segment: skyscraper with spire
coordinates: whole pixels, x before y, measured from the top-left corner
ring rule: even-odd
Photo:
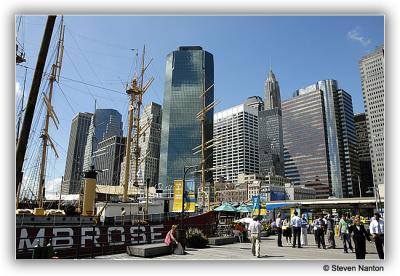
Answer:
[[[258,119],[259,123],[258,125],[259,129],[258,133],[259,137],[259,173],[264,175],[272,173],[273,174],[284,176],[283,138],[282,123],[281,101],[279,83],[276,79],[271,67],[270,68],[264,86],[265,99],[264,100],[264,110],[259,112]]]

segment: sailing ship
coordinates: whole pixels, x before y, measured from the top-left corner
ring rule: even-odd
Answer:
[[[37,192],[36,196],[29,185],[23,185],[22,170],[36,99],[32,100],[34,93],[38,93],[40,82],[47,53],[44,49],[48,49],[55,20],[55,16],[49,16],[47,22],[35,74],[26,108],[24,110],[24,119],[21,131],[18,131],[17,149],[16,216],[16,246],[17,258],[30,258],[35,246],[45,246],[51,239],[51,245],[55,247],[58,257],[77,258],[90,252],[91,256],[104,254],[104,250],[111,250],[115,253],[125,252],[126,245],[156,242],[160,242],[172,224],[179,224],[183,227],[193,227],[202,228],[204,232],[210,234],[214,231],[216,224],[216,217],[213,212],[184,214],[184,213],[170,213],[169,202],[171,198],[160,194],[149,199],[149,185],[142,185],[139,189],[139,165],[146,154],[142,154],[139,143],[139,138],[148,126],[140,126],[140,119],[143,96],[153,82],[154,78],[145,81],[144,75],[151,61],[145,65],[145,46],[142,53],[140,75],[135,73],[126,92],[129,97],[129,115],[125,163],[124,182],[121,187],[96,185],[96,168],[92,165],[90,170],[84,173],[83,195],[79,194],[75,206],[61,206],[61,190],[57,208],[51,209],[53,202],[46,201],[45,196],[46,167],[48,155],[48,146],[52,149],[54,156],[58,157],[56,146],[49,133],[49,126],[52,122],[57,129],[60,123],[52,103],[54,84],[59,80],[62,65],[64,49],[64,33],[65,27],[63,17],[61,19],[57,50],[55,61],[52,65],[49,80],[49,93],[42,96],[46,111],[43,128],[40,135],[42,142]],[[123,195],[121,202],[95,202],[96,192],[111,193]],[[211,146],[211,141],[203,141],[199,148],[204,162],[204,151]],[[133,185],[129,188],[130,164],[132,158],[134,162]],[[198,116],[200,120],[204,121],[205,113],[216,104],[203,107]],[[28,190],[32,196],[30,200],[21,202],[21,190],[25,196]],[[205,167],[202,161],[201,168],[204,182]],[[203,103],[204,97],[210,87],[203,94]],[[20,61],[17,54],[16,63]],[[139,194],[146,195],[139,198]],[[20,58],[25,56],[20,53]]]

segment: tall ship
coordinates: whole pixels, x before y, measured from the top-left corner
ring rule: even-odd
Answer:
[[[50,127],[58,129],[60,122],[53,101],[54,92],[57,88],[63,63],[65,28],[64,17],[60,19],[55,55],[49,73],[44,69],[57,16],[48,16],[28,99],[25,106],[23,96],[17,112],[16,149],[16,258],[33,258],[37,257],[38,248],[46,249],[51,248],[54,258],[89,258],[99,255],[125,252],[128,245],[161,242],[173,224],[180,225],[181,230],[193,227],[199,228],[206,234],[211,235],[216,230],[216,216],[204,202],[204,177],[206,169],[204,165],[204,151],[212,146],[212,141],[203,140],[196,150],[203,157],[199,166],[202,177],[202,191],[203,209],[192,212],[185,212],[183,199],[181,211],[173,210],[173,194],[171,189],[167,191],[156,185],[150,185],[150,179],[140,179],[140,165],[147,153],[141,151],[140,138],[150,125],[140,125],[143,105],[143,96],[155,78],[145,79],[145,73],[151,62],[146,63],[144,46],[140,61],[140,69],[134,73],[131,81],[125,91],[128,97],[128,128],[125,147],[123,176],[121,185],[115,186],[97,184],[97,176],[104,171],[96,169],[94,161],[82,174],[81,186],[77,195],[62,195],[60,190],[58,198],[46,198],[46,178],[50,154],[52,159],[58,158],[57,143],[51,138]],[[26,59],[23,48],[17,38],[16,57],[16,65],[23,67]],[[209,88],[203,92],[203,107],[197,115],[203,123],[205,115],[215,104],[204,106],[204,96]],[[44,118],[39,138],[37,138],[39,117]],[[47,93],[40,93],[40,84],[46,82]],[[39,111],[35,111],[39,99],[43,104]],[[138,53],[136,52],[136,63],[138,63]],[[28,169],[35,166],[35,170]],[[94,122],[93,133],[96,127]]]

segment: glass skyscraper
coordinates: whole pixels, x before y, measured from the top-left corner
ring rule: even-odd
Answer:
[[[122,117],[120,113],[116,110],[112,109],[96,109],[94,115],[91,120],[91,125],[90,123],[88,138],[85,149],[83,168],[84,171],[89,170],[92,163],[92,153],[96,151],[100,142],[113,136],[122,136]]]
[[[201,98],[202,93],[214,83],[214,72],[213,55],[198,46],[186,46],[178,48],[167,56],[166,67],[165,90],[163,108],[160,155],[160,166],[159,181],[165,187],[172,184],[174,179],[183,179],[184,166],[200,166],[200,155],[194,155],[194,148],[201,144],[201,127],[200,120],[196,117],[202,107]],[[213,108],[206,114],[205,127],[205,141],[213,139]],[[206,150],[206,168],[212,167],[213,160],[212,155],[212,149]],[[206,95],[205,106],[213,102],[214,98],[214,90],[212,87]],[[200,181],[199,175],[188,175],[187,178],[194,178],[197,188]],[[207,182],[211,181],[212,174],[209,174],[205,177]]]
[[[291,178],[294,184],[304,184],[318,180],[323,184],[329,184],[331,195],[340,198],[353,196],[353,190],[358,190],[357,177],[359,173],[359,167],[356,146],[357,142],[351,97],[346,91],[339,89],[336,80],[323,80],[304,88],[296,91],[294,97],[282,103],[285,169],[285,176]]]

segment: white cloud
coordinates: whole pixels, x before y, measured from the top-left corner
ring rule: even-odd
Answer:
[[[21,84],[17,81],[16,80],[15,89],[15,93],[16,97],[18,97],[22,96],[22,89]]]
[[[347,37],[352,40],[361,43],[364,47],[370,44],[371,42],[372,41],[368,38],[364,36],[360,33],[360,27],[357,27],[347,33]]]
[[[61,184],[62,178],[60,177],[52,179],[51,179],[47,181],[45,191],[47,196],[48,195],[52,195],[59,194],[61,188]]]

